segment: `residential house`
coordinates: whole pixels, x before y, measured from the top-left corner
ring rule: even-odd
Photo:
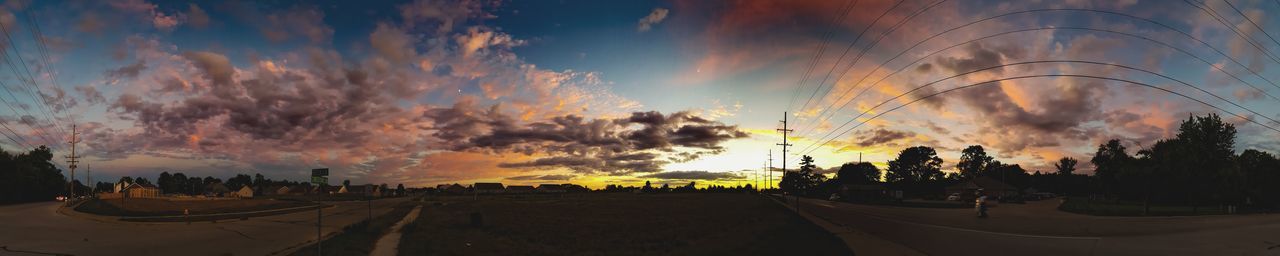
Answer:
[[[228,196],[232,192],[225,184],[221,183],[214,183],[205,187],[205,195],[209,197],[221,197]]]
[[[1016,196],[1019,190],[1013,186],[989,177],[983,177],[974,178],[945,188],[946,195],[959,194],[962,200],[967,201],[976,198],[975,192],[980,189],[989,197],[995,197]]]
[[[124,196],[131,198],[157,198],[161,196],[159,188],[151,184],[142,184],[134,183],[123,189],[124,193]]]
[[[564,186],[560,184],[542,184],[537,187],[537,192],[542,193],[565,193],[566,191],[565,186]]]
[[[231,194],[231,197],[248,199],[253,198],[254,194],[254,190],[249,186],[245,185],[235,192]]]
[[[473,187],[475,194],[500,194],[505,192],[503,184],[499,183],[475,183]]]
[[[511,186],[506,187],[506,193],[511,194],[529,194],[533,193],[537,191],[533,186],[521,185],[515,185]]]

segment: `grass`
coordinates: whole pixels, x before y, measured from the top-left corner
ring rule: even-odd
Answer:
[[[313,205],[312,203],[291,201],[252,199],[230,200],[205,200],[173,201],[158,199],[128,198],[123,203],[120,199],[98,200],[92,200],[77,206],[75,210],[88,213],[111,216],[137,217],[156,216],[169,216],[182,215],[185,208],[192,215],[243,212],[289,208]]]
[[[796,255],[852,255],[841,240],[764,197],[744,194],[664,194],[652,195],[621,193],[594,193],[552,198],[513,199],[499,198],[483,198],[475,202],[467,198],[436,198],[438,203],[425,206],[416,222],[405,227],[400,247],[400,255],[746,255],[769,254]],[[481,213],[483,220],[482,227],[471,226],[470,213]]]
[[[407,202],[396,205],[390,212],[374,218],[372,222],[365,220],[345,227],[341,233],[326,239],[321,243],[323,255],[367,255],[372,252],[375,244],[380,237],[388,232],[393,225],[405,217],[415,206],[420,205],[416,202]],[[316,244],[312,244],[295,251],[292,255],[316,255]]]
[[[1076,213],[1101,216],[1143,216],[1143,206],[1141,201],[1130,201],[1122,200],[1118,203],[1114,200],[1094,200],[1090,202],[1086,197],[1071,197],[1066,202],[1059,206],[1059,210]],[[1180,205],[1161,205],[1153,204],[1149,206],[1149,211],[1146,216],[1182,216],[1205,215],[1215,215],[1226,214],[1221,208],[1214,206],[1201,206],[1196,209],[1190,206]]]

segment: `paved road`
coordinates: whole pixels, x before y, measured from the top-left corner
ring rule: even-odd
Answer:
[[[849,226],[930,255],[1280,255],[1280,215],[1199,216],[1195,217],[1099,217],[1059,212],[1055,210],[1056,201],[1043,201],[1020,205],[1002,205],[991,210],[992,218],[978,220],[971,209],[930,209],[860,205],[813,200],[802,200],[801,210],[839,225]]]
[[[200,222],[188,224],[184,223],[130,223],[97,221],[57,214],[58,202],[25,204],[0,207],[0,247],[0,255],[30,255],[53,254],[88,255],[267,255],[311,242],[316,238],[316,211],[311,211],[253,218],[244,221]],[[334,203],[335,207],[323,209],[323,230],[325,234],[337,232],[340,228],[367,218],[369,209],[364,201]],[[375,216],[388,212],[396,204],[408,198],[380,199],[373,202],[373,212]],[[13,251],[24,251],[36,253],[17,253]]]

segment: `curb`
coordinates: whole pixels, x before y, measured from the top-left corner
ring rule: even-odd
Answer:
[[[889,241],[869,234],[850,226],[846,226],[832,223],[820,217],[801,211],[796,214],[802,217],[841,239],[855,254],[868,255],[926,255],[926,254],[894,242]],[[764,195],[772,201],[779,204],[789,211],[796,212],[790,206],[771,195]]]

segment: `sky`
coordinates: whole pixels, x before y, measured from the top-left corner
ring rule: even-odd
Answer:
[[[260,173],[272,179],[308,180],[312,168],[330,168],[331,182],[404,184],[410,186],[481,182],[513,184],[575,183],[599,189],[606,184],[756,184],[766,166],[796,168],[800,155],[811,155],[825,173],[844,163],[866,161],[884,168],[902,149],[914,146],[934,147],[950,173],[965,146],[981,145],[999,160],[1031,171],[1053,172],[1052,163],[1063,156],[1081,159],[1080,173],[1092,173],[1088,160],[1099,144],[1117,138],[1133,151],[1174,135],[1180,122],[1192,115],[1218,114],[1239,129],[1235,148],[1280,152],[1280,70],[1280,18],[1272,15],[1280,5],[1271,1],[1011,1],[897,0],[761,1],[197,1],[10,1],[0,4],[0,25],[6,34],[0,80],[5,90],[0,149],[12,152],[50,144],[61,162],[69,152],[74,123],[81,171],[89,167],[96,182],[127,176],[155,177],[162,171],[217,177]],[[791,130],[787,155],[779,145],[783,118]]]

